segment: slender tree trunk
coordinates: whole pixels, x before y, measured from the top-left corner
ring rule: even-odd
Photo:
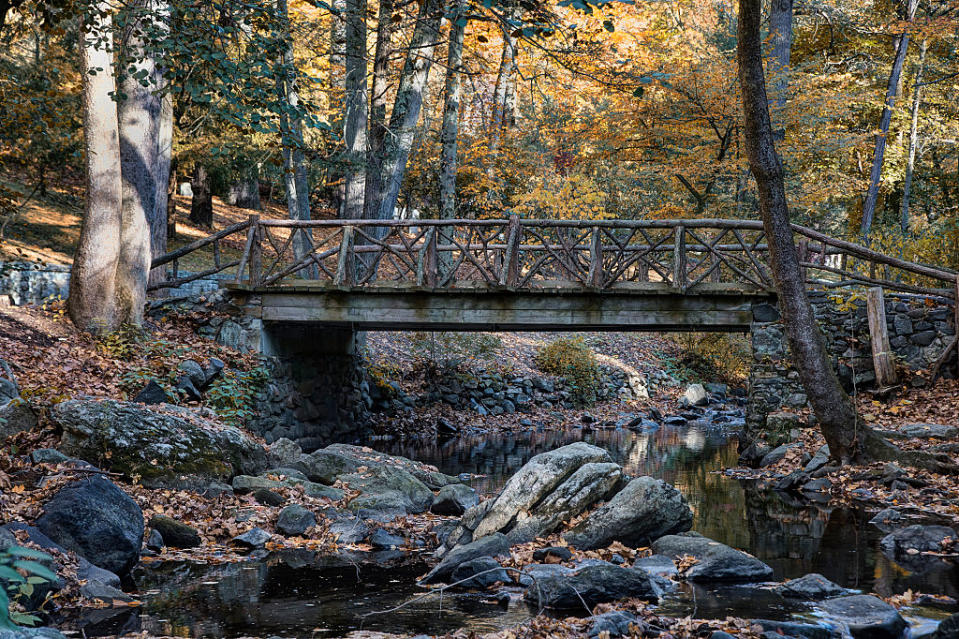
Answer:
[[[113,71],[112,11],[110,2],[104,1],[95,4],[81,28],[80,46],[83,89],[84,134],[86,157],[86,190],[85,211],[71,272],[68,312],[74,324],[80,329],[98,332],[115,328],[117,324],[115,289],[121,230],[122,185],[117,108],[112,96],[117,92]]]
[[[772,0],[770,7],[769,24],[769,29],[771,40],[771,52],[768,65],[769,72],[773,79],[772,90],[774,107],[772,111],[777,139],[783,139],[785,135],[785,108],[788,97],[788,80],[791,52],[793,21],[793,0]]]
[[[908,233],[910,226],[910,214],[909,210],[911,191],[917,147],[918,124],[922,90],[920,86],[928,47],[928,40],[923,40],[920,47],[920,55],[916,70],[914,85],[910,129],[908,155],[900,212],[900,221],[902,233]]]
[[[123,185],[121,235],[121,242],[116,281],[117,314],[119,323],[141,324],[146,295],[146,288],[152,252],[150,238],[165,236],[165,216],[158,220],[157,193],[166,188],[165,173],[162,185],[157,182],[161,172],[158,165],[158,140],[160,133],[161,101],[157,93],[159,75],[151,48],[147,41],[152,27],[149,23],[154,17],[152,0],[138,0],[132,5],[135,10],[134,19],[125,35],[123,57],[130,62],[124,65],[124,74],[120,86],[123,95],[118,105],[121,163]],[[165,246],[165,238],[157,243]],[[141,73],[145,84],[136,75]]]
[[[384,140],[381,151],[380,179],[382,185],[371,210],[376,210],[376,219],[390,219],[393,215],[400,189],[402,185],[421,109],[434,49],[438,40],[442,9],[441,0],[424,0],[421,4],[395,99],[388,129],[389,133]]]
[[[284,183],[286,192],[289,218],[295,220],[311,220],[309,194],[308,173],[305,163],[304,150],[305,144],[302,129],[302,119],[299,113],[299,97],[297,85],[297,75],[293,53],[291,28],[286,0],[276,0],[277,13],[281,23],[282,32],[279,39],[283,50],[277,81],[281,102],[280,125],[282,152],[284,163]],[[292,245],[295,260],[300,260],[312,250],[312,233],[307,229],[297,229]],[[313,266],[301,272],[304,277],[311,278],[316,274]]]
[[[857,417],[853,403],[842,388],[831,366],[806,293],[803,275],[795,248],[785,193],[783,169],[775,144],[769,113],[762,59],[761,14],[762,0],[740,0],[738,28],[738,64],[745,125],[745,144],[750,166],[758,186],[760,210],[769,249],[770,261],[793,359],[833,458],[845,462],[861,458],[866,433],[857,428]]]
[[[370,98],[370,111],[368,129],[367,175],[366,174],[364,217],[375,218],[377,212],[373,207],[382,189],[380,176],[382,147],[387,131],[386,115],[387,109],[387,95],[389,84],[389,60],[392,53],[391,37],[393,30],[392,14],[394,5],[392,0],[381,0],[379,6]]]
[[[167,235],[168,241],[172,240],[176,238],[176,198],[178,186],[178,163],[177,159],[174,155],[171,160],[167,191],[167,206],[166,210],[167,230]]]
[[[330,55],[330,112],[335,115],[344,113],[343,103],[345,95],[346,57],[346,0],[332,0]],[[337,211],[341,212],[344,199],[344,191],[345,187],[343,166],[338,163],[330,170],[329,178],[334,185],[333,204]],[[333,123],[333,130],[345,138],[344,122],[338,118]]]
[[[445,97],[441,135],[440,192],[440,218],[451,219],[456,218],[456,189],[459,115],[462,86],[462,69],[463,51],[467,18],[465,12],[465,0],[458,0],[454,14],[450,22],[450,26],[445,87]]]
[[[868,190],[863,205],[863,213],[860,231],[864,241],[868,242],[877,202],[886,142],[901,75],[910,40],[909,32],[905,32],[897,37],[895,58],[888,82],[885,102],[880,121],[879,132],[876,136],[874,155]],[[906,0],[906,18],[910,23],[914,18],[919,0]]]
[[[346,43],[345,137],[347,159],[347,166],[342,217],[346,219],[357,219],[363,217],[366,179],[367,124],[368,112],[366,42],[367,44],[366,21],[367,0],[346,0],[347,8]]]
[[[176,228],[174,222],[172,231],[169,216],[169,202],[174,193],[170,186],[170,178],[174,173],[172,165],[173,155],[173,140],[174,130],[172,97],[166,90],[167,86],[164,77],[164,68],[160,65],[156,65],[156,79],[155,84],[161,92],[156,156],[157,174],[156,183],[157,187],[154,211],[150,217],[151,249],[153,258],[166,253],[168,242]],[[162,29],[169,32],[170,8],[168,3],[154,0],[154,5],[161,21]],[[165,280],[165,268],[150,270],[149,284],[155,284]],[[175,178],[173,182],[175,189]]]
[[[191,182],[192,197],[189,219],[192,223],[212,229],[213,223],[213,212],[212,193],[210,176],[204,165],[198,162],[195,167]]]
[[[490,150],[495,151],[499,146],[502,130],[509,125],[511,116],[508,112],[510,94],[515,95],[515,89],[511,89],[510,85],[514,82],[517,39],[512,33],[513,26],[508,23],[503,26],[503,48],[494,91],[490,125]],[[517,10],[514,6],[507,11],[508,20],[514,19],[517,15]]]

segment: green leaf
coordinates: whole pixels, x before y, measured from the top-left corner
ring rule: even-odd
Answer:
[[[15,583],[22,583],[25,578],[12,568],[5,565],[0,565],[0,578]]]
[[[56,574],[46,566],[35,561],[21,560],[13,564],[15,568],[22,569],[32,574],[46,579],[52,581],[56,581],[58,578]]]
[[[45,561],[51,561],[53,558],[47,553],[34,549],[17,546],[10,546],[6,552],[12,556],[20,557],[25,559],[29,559]]]

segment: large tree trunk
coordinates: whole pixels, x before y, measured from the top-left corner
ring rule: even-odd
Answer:
[[[284,162],[284,183],[286,192],[289,218],[295,220],[311,220],[309,192],[308,173],[305,163],[304,150],[305,144],[302,129],[302,119],[299,113],[299,97],[297,83],[297,75],[293,53],[292,36],[286,0],[277,0],[276,4],[283,31],[281,37],[283,52],[277,79],[278,88],[282,105],[280,119],[282,154]],[[295,235],[292,245],[295,260],[299,261],[312,250],[312,232],[308,229],[294,230]],[[305,277],[312,278],[315,274],[315,267],[312,266],[302,272]]]
[[[880,121],[879,132],[876,136],[874,154],[868,189],[863,205],[863,213],[860,233],[867,243],[874,217],[881,178],[884,155],[893,110],[899,86],[901,74],[910,41],[910,35],[907,31],[897,37],[895,57],[888,81],[885,102]],[[906,0],[906,20],[912,22],[917,8],[918,0]]]
[[[357,219],[363,217],[366,179],[367,124],[368,101],[367,97],[366,18],[367,0],[346,0],[347,7],[346,44],[345,138],[347,161],[342,217],[346,219]]]
[[[928,41],[924,39],[921,44],[919,60],[916,68],[911,117],[907,165],[904,179],[900,213],[900,220],[901,230],[905,233],[909,231],[910,225],[910,215],[909,211],[912,181],[914,172],[918,133],[918,123],[921,100],[921,83],[928,46]]]
[[[467,19],[464,0],[458,0],[454,14],[450,22],[450,26],[445,87],[445,97],[441,135],[440,190],[440,218],[451,219],[456,217],[456,192],[458,129],[460,104],[462,85],[462,68],[463,51]]]
[[[381,0],[379,6],[371,88],[370,93],[370,111],[368,123],[368,137],[367,170],[365,189],[364,217],[370,218],[375,217],[377,211],[372,208],[372,203],[377,200],[377,194],[381,192],[382,186],[380,176],[382,147],[387,131],[386,115],[387,109],[387,95],[389,84],[389,60],[392,53],[391,37],[393,30],[393,0]]]
[[[98,332],[116,328],[115,289],[121,230],[122,184],[117,111],[113,96],[116,92],[113,68],[111,4],[105,0],[96,4],[88,23],[82,25],[80,43],[83,96],[84,134],[86,157],[86,190],[85,211],[71,272],[68,312],[74,324],[80,329]]]
[[[774,107],[773,112],[775,127],[774,131],[778,139],[785,138],[785,108],[788,96],[788,80],[791,52],[793,16],[793,0],[772,0],[770,7],[769,24],[769,29],[771,41],[771,49],[768,66],[769,72],[773,79],[772,88],[772,95]]]
[[[122,204],[121,241],[116,280],[117,317],[120,323],[141,324],[146,295],[146,288],[152,253],[151,240],[154,230],[157,236],[165,236],[165,216],[157,220],[157,191],[166,189],[166,181],[158,185],[158,140],[160,132],[161,100],[157,93],[159,76],[154,57],[147,40],[152,29],[154,3],[150,0],[138,0],[134,5],[134,19],[125,33],[123,57],[130,62],[124,65],[124,74],[120,86],[123,95],[118,104],[122,183]]]
[[[785,193],[782,163],[776,150],[769,113],[762,59],[761,14],[762,0],[740,0],[738,31],[738,63],[745,124],[745,145],[751,170],[756,180],[759,193],[759,206],[768,244],[772,274],[776,284],[789,343],[796,367],[833,458],[845,463],[861,457],[865,440],[865,427],[859,424],[853,403],[842,388],[831,366],[806,293],[803,275],[795,248]]]
[[[397,92],[388,128],[389,132],[382,145],[380,173],[381,185],[370,210],[376,211],[376,219],[391,219],[403,181],[423,101],[423,95],[431,65],[433,52],[439,36],[439,27],[442,15],[442,3],[438,0],[424,0],[421,4]]]
[[[198,162],[195,166],[193,175],[191,179],[191,187],[192,195],[189,219],[194,224],[212,229],[213,223],[213,207],[211,181],[210,176],[204,165]]]

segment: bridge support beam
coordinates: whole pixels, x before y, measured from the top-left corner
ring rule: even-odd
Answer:
[[[362,440],[367,433],[368,386],[363,365],[363,347],[361,335],[351,329],[313,325],[264,322],[260,350],[270,364],[272,375],[260,406],[259,429],[269,443],[283,437],[296,441],[307,452],[334,442],[350,442]]]

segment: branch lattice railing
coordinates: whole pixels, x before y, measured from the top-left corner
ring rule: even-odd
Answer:
[[[222,240],[226,235],[246,232],[245,246],[239,259],[217,264],[199,273],[236,268],[235,283],[255,288],[326,284],[350,289],[395,284],[441,289],[480,287],[515,289],[582,288],[596,290],[627,288],[636,283],[660,283],[680,293],[693,293],[723,284],[764,291],[774,291],[765,233],[761,221],[717,219],[631,220],[526,220],[518,218],[487,220],[262,220],[255,217],[154,260],[155,267]],[[794,224],[798,255],[810,287],[830,289],[853,286],[882,286],[890,290],[955,297],[958,274],[951,269],[906,261]]]

